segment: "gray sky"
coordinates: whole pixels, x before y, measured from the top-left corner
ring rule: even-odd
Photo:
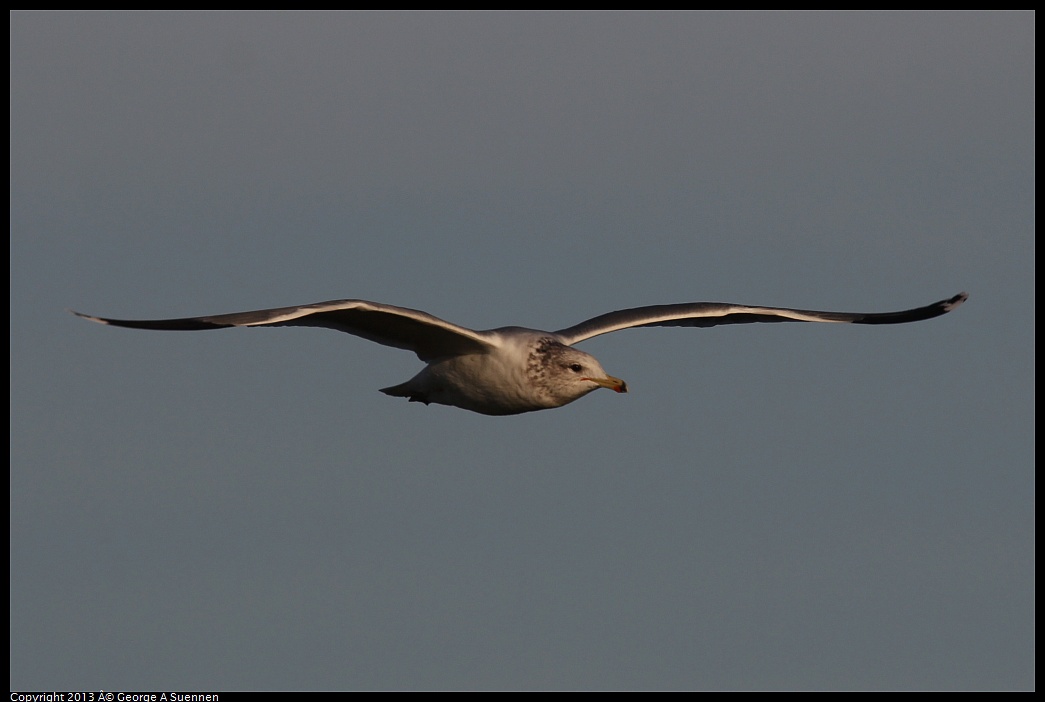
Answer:
[[[1034,15],[1029,13],[892,14],[634,13],[13,13],[11,18],[11,689],[1030,689],[1034,687]],[[475,329],[514,324],[554,330],[619,307],[706,300],[850,311],[887,311],[926,304],[967,289],[970,302],[944,318],[898,327],[786,325],[622,331],[581,344],[632,389],[626,396],[600,391],[562,409],[499,419],[380,395],[421,368],[413,355],[324,330],[286,329],[177,334],[104,328],[74,319],[65,309],[118,317],[188,316],[354,297],[413,307]]]

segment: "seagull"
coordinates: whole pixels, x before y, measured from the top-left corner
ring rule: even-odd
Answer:
[[[381,389],[382,393],[416,402],[442,404],[488,415],[509,415],[560,407],[603,387],[619,393],[628,392],[625,381],[609,375],[592,355],[573,347],[576,343],[604,334],[634,327],[711,327],[716,325],[762,322],[819,322],[865,324],[895,324],[926,320],[946,314],[961,305],[968,297],[964,292],[945,300],[910,310],[881,313],[845,313],[707,302],[646,306],[610,312],[554,332],[518,327],[505,327],[479,331],[456,325],[419,310],[354,299],[202,317],[138,320],[104,318],[73,312],[83,318],[106,325],[149,330],[205,330],[232,327],[269,327],[292,326],[320,327],[344,332],[388,346],[414,352],[427,366],[407,382]]]

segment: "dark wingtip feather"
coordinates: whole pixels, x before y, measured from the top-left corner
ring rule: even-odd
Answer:
[[[202,330],[222,328],[226,328],[232,325],[209,322],[199,318],[189,318],[154,320],[127,320],[97,317],[78,312],[74,310],[69,310],[72,314],[85,319],[102,324],[121,327],[139,329],[162,330]]]
[[[852,323],[861,324],[890,324],[903,323],[926,320],[940,316],[953,310],[962,304],[968,297],[968,293],[962,292],[950,298],[924,307],[899,312],[885,313],[876,313],[868,314],[859,319],[854,319]]]

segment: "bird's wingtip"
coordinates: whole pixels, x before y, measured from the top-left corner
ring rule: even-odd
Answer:
[[[96,317],[67,308],[67,311],[73,314],[78,317],[99,323],[104,324],[108,324],[108,321],[102,318]]]
[[[948,300],[944,304],[945,310],[948,312],[956,308],[965,302],[969,297],[968,293],[963,291]]]

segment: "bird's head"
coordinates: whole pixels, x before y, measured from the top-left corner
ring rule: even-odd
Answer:
[[[560,406],[573,401],[601,387],[613,390],[619,393],[627,392],[627,384],[621,379],[608,375],[596,358],[585,352],[550,339],[542,339],[535,348],[529,359],[528,372],[537,386],[554,402],[554,406]]]

